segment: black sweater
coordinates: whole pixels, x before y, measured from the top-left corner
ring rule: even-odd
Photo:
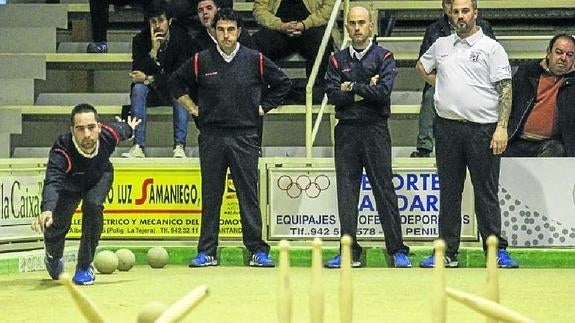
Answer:
[[[384,121],[390,116],[390,97],[397,71],[393,53],[373,43],[361,60],[352,59],[348,47],[332,55],[330,59],[326,76],[326,92],[330,103],[335,104],[336,118],[343,121],[361,123],[370,123]],[[353,91],[347,92],[341,91],[340,86],[345,81],[354,82]],[[370,80],[374,75],[379,75],[379,79],[376,85],[370,85]]]
[[[247,131],[255,133],[260,124],[259,105],[266,112],[280,105],[291,87],[291,82],[284,72],[270,60],[254,50],[241,46],[231,62],[226,62],[214,46],[197,54],[181,66],[172,76],[169,83],[172,94],[176,99],[188,93],[199,107],[198,128],[204,132],[223,132],[227,134]]]
[[[105,172],[113,172],[113,167],[109,158],[114,151],[116,146],[122,141],[132,137],[132,128],[126,123],[120,122],[107,125],[102,124],[101,134],[100,132],[98,153],[92,158],[85,157],[78,152],[72,140],[72,135],[70,132],[60,135],[50,150],[48,162],[45,176],[42,196],[41,211],[53,211],[58,200],[59,195],[64,192],[71,192],[75,193],[87,191],[97,183]]]

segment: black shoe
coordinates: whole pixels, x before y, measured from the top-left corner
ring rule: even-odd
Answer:
[[[413,151],[410,156],[412,158],[425,158],[430,157],[430,154],[431,152],[425,149],[418,149],[417,151]]]

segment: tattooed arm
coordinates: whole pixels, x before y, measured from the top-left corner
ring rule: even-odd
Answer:
[[[499,95],[499,108],[498,106],[499,117],[496,129],[493,135],[490,146],[494,154],[501,154],[506,149],[508,138],[507,128],[509,117],[511,111],[512,97],[512,86],[511,79],[504,79],[495,83],[495,87]]]

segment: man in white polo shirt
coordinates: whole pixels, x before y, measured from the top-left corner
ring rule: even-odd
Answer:
[[[439,38],[417,62],[416,69],[419,75],[428,83],[436,87],[434,98],[437,116],[433,123],[436,142],[436,161],[440,184],[439,237],[446,241],[445,267],[458,267],[457,257],[460,241],[462,195],[467,167],[471,176],[475,198],[475,211],[484,249],[487,237],[494,234],[499,240],[497,256],[499,266],[503,268],[517,268],[517,264],[506,251],[507,241],[501,234],[501,213],[498,197],[498,188],[500,165],[500,156],[507,146],[507,126],[511,105],[512,90],[511,83],[511,69],[507,55],[501,45],[484,34],[481,28],[476,25],[478,12],[476,0],[455,0],[452,4],[451,16],[456,33],[446,37]],[[425,268],[434,267],[434,258],[431,256],[420,262],[420,266]]]

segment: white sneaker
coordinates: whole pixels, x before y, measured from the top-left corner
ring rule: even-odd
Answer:
[[[185,150],[183,145],[177,144],[173,150],[173,158],[185,158],[187,157],[185,151]]]
[[[130,150],[126,153],[122,153],[121,156],[127,158],[145,158],[145,155],[142,148],[137,144],[136,144],[130,148]]]

